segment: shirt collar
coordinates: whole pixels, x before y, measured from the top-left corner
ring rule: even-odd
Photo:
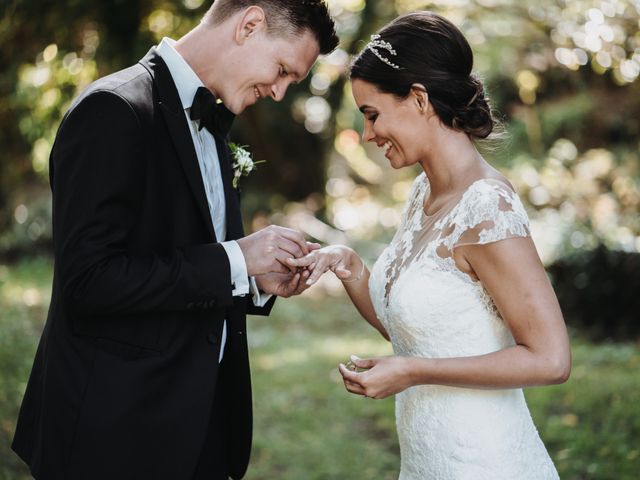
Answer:
[[[165,36],[158,46],[156,51],[165,62],[173,79],[179,95],[183,108],[187,109],[191,107],[196,92],[198,88],[204,86],[204,84],[190,66],[178,52],[174,48],[176,41]]]

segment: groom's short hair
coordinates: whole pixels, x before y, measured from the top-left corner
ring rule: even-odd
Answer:
[[[299,34],[305,30],[309,30],[315,37],[318,42],[321,54],[327,54],[335,49],[339,42],[335,29],[335,24],[329,13],[326,3],[322,0],[216,0],[204,16],[205,20],[209,20],[214,25],[219,25],[239,11],[254,6],[260,7],[265,11],[268,33],[283,36]]]

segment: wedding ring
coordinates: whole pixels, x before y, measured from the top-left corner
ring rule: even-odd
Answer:
[[[364,371],[368,370],[367,368],[363,368],[359,367],[349,360],[350,361],[346,362],[345,367],[349,370],[358,373],[364,372]]]
[[[352,361],[348,361],[345,365],[348,370],[352,371],[357,372],[357,367]]]

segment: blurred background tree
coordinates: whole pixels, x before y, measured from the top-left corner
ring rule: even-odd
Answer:
[[[640,81],[640,3],[636,0],[539,0],[533,4],[516,0],[328,0],[341,36],[341,48],[318,62],[305,82],[291,88],[283,103],[262,102],[241,115],[233,127],[232,140],[249,146],[254,158],[268,160],[244,183],[243,206],[248,230],[272,222],[289,225],[322,242],[351,242],[372,261],[390,238],[398,224],[409,186],[418,171],[392,171],[379,148],[361,143],[362,118],[351,97],[347,74],[350,57],[362,49],[371,34],[399,14],[426,8],[445,15],[463,30],[475,53],[475,70],[484,80],[494,106],[508,133],[508,140],[482,146],[486,157],[509,177],[523,199],[530,214],[534,239],[550,274],[574,336],[599,340],[640,340],[640,267]],[[1,0],[0,29],[0,262],[51,250],[51,206],[48,182],[48,158],[59,122],[72,101],[92,80],[134,63],[164,36],[177,38],[194,26],[211,3],[207,0]],[[26,305],[34,300],[34,290],[21,294]],[[0,263],[0,285],[8,275]]]

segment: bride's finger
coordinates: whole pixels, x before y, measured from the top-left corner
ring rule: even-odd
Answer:
[[[339,370],[345,382],[349,382],[360,386],[360,374],[348,369],[344,364],[340,363],[339,366]]]
[[[345,382],[345,386],[346,390],[353,394],[364,396],[366,396],[365,393],[364,389],[358,385],[353,384]]]
[[[330,266],[324,257],[321,257],[316,263],[310,276],[306,283],[308,285],[312,285],[328,270]]]
[[[297,258],[287,258],[286,261],[288,266],[295,267],[306,267],[314,263],[315,259],[315,255],[313,252],[303,257]]]
[[[363,388],[361,385],[345,380],[343,382],[345,386],[346,387],[355,393],[355,391],[359,390],[363,390]]]
[[[365,391],[364,387],[362,385],[346,380],[343,379],[343,382],[346,389],[351,393],[364,395]]]

